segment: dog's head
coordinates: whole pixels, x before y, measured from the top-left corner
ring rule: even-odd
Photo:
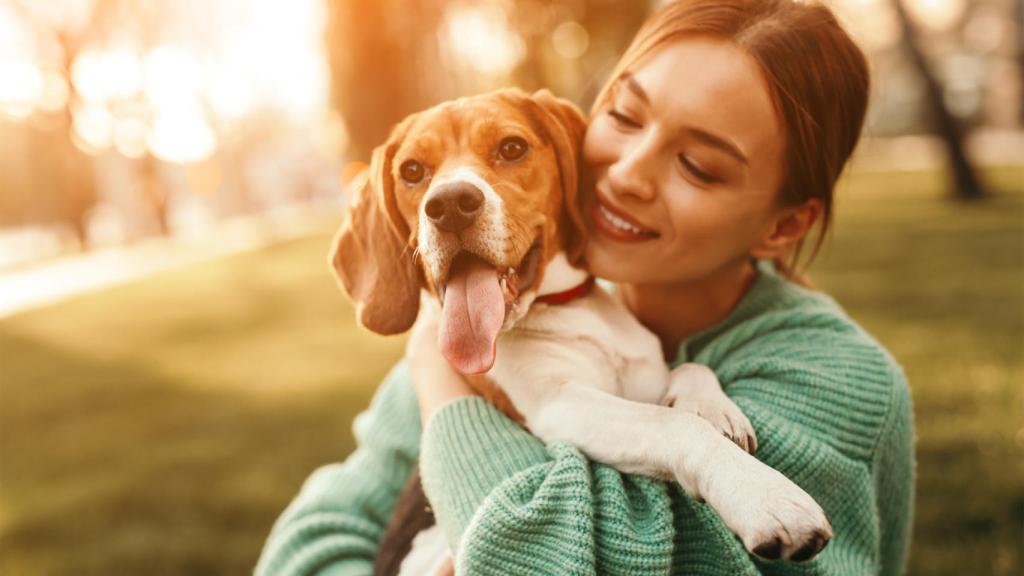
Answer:
[[[585,240],[585,228],[577,199],[578,154],[586,122],[576,107],[544,90],[531,95],[515,90],[502,91],[445,103],[405,119],[395,128],[387,142],[375,150],[368,170],[352,187],[354,196],[329,258],[342,286],[356,303],[358,321],[372,331],[390,335],[408,330],[417,317],[421,287],[439,297],[443,310],[441,348],[456,368],[466,373],[485,372],[492,366],[497,333],[525,314],[543,278],[546,264],[561,251],[573,265],[579,261]]]

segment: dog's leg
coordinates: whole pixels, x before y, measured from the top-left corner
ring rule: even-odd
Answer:
[[[612,466],[622,471],[675,479],[690,496],[709,503],[733,532],[737,534],[749,551],[767,558],[806,559],[815,555],[831,537],[831,526],[825,514],[812,497],[783,475],[754,458],[727,439],[706,420],[694,414],[666,407],[632,402],[577,383],[545,382],[538,377],[536,389],[551,390],[536,412],[526,413],[528,427],[545,442],[560,440],[572,443],[592,459]]]
[[[753,426],[737,405],[725,394],[718,379],[710,368],[700,364],[685,363],[671,371],[668,390],[661,404],[695,414],[707,420],[725,436],[749,453],[754,453],[757,448],[757,441]]]

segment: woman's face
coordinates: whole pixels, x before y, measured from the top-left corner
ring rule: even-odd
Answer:
[[[609,101],[592,119],[585,138],[583,153],[587,172],[583,204],[591,237],[585,256],[592,273],[614,281],[640,284],[694,282],[746,261],[755,247],[770,234],[780,212],[777,199],[783,173],[784,134],[756,63],[741,50],[727,42],[695,37],[660,48],[619,79]]]

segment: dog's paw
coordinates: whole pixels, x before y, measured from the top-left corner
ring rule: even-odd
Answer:
[[[662,404],[699,416],[710,423],[713,427],[741,448],[751,454],[757,450],[757,441],[753,426],[737,405],[724,392],[714,372],[705,366],[693,363],[685,363],[672,370],[668,389]]]
[[[748,551],[766,560],[806,561],[817,555],[832,538],[832,526],[823,510],[812,497],[782,474],[758,461],[748,462],[733,470],[733,474],[716,482],[714,492],[708,495],[707,500],[720,515],[725,523],[740,539]]]
[[[668,398],[667,405],[696,415],[706,420],[718,431],[738,446],[749,453],[754,453],[757,448],[757,439],[752,425],[749,420],[735,403],[723,393],[692,399],[686,399]]]

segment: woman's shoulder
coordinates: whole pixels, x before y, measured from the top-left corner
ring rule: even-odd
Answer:
[[[851,368],[870,368],[893,377],[902,377],[902,371],[896,361],[880,343],[847,314],[835,300],[825,293],[799,285],[776,274],[770,265],[762,264],[758,280],[730,316],[712,330],[687,340],[687,356],[719,360],[731,357],[769,354],[780,359],[802,360],[811,363],[840,359]]]
[[[775,275],[764,275],[749,295],[755,300],[741,303],[745,308],[695,349],[692,360],[712,367],[728,392],[746,409],[745,401],[764,407],[771,413],[805,429],[842,451],[863,460],[873,459],[879,440],[895,428],[903,429],[910,416],[909,388],[902,368],[885,347],[860,326],[831,298],[823,293],[801,287]]]

